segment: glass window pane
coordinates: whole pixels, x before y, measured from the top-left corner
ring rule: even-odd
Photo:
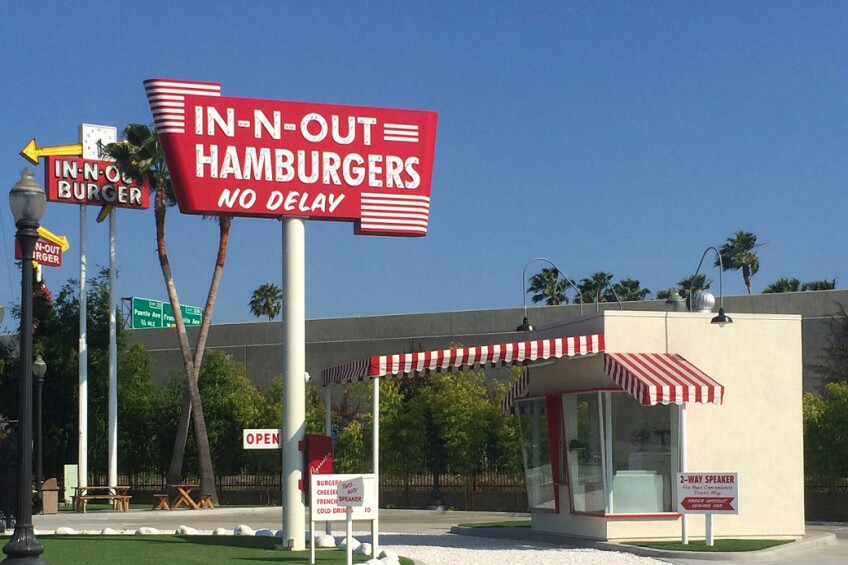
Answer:
[[[516,403],[516,413],[518,418],[528,497],[529,508],[555,509],[550,445],[549,440],[545,399],[533,399]]]
[[[564,397],[564,412],[570,481],[570,489],[573,510],[579,512],[604,512],[604,476],[602,450],[600,401],[598,393],[570,394]]]
[[[627,393],[612,393],[611,397],[612,427],[612,513],[651,513],[672,511],[672,479],[677,471],[677,405],[643,406]]]

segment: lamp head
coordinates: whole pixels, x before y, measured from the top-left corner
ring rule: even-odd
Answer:
[[[717,324],[722,327],[725,324],[733,323],[732,318],[726,315],[723,307],[720,307],[719,312],[717,316],[711,319],[711,324]]]
[[[521,332],[529,332],[534,330],[534,326],[530,324],[528,318],[525,316],[521,325],[519,325],[516,329],[516,331]]]
[[[9,195],[10,206],[13,217],[16,224],[21,221],[38,222],[44,214],[46,203],[46,196],[44,191],[40,184],[35,180],[34,171],[30,168],[25,168],[21,173],[21,178],[13,187]]]
[[[46,362],[42,358],[40,354],[38,354],[32,365],[32,369],[34,377],[39,380],[43,379],[46,374],[47,370],[47,366]]]

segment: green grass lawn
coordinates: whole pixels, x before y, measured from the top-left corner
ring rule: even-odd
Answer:
[[[179,536],[175,535],[89,536],[77,535],[73,536],[45,535],[37,539],[44,547],[43,559],[52,565],[111,565],[117,563],[130,563],[134,565],[187,564],[199,564],[206,565],[231,562],[245,563],[309,563],[309,551],[293,552],[279,550],[279,539],[268,537],[240,536]],[[346,563],[346,553],[341,550],[316,550],[316,562],[326,565]],[[354,563],[366,562],[371,556],[353,555]],[[412,561],[401,557],[401,564],[412,565]],[[9,538],[0,538],[0,543],[5,544]]]
[[[689,544],[685,545],[678,541],[658,542],[630,542],[628,545],[665,550],[711,552],[741,552],[756,551],[785,544],[793,540],[740,539],[717,539],[714,546],[707,546],[705,540],[690,540]]]

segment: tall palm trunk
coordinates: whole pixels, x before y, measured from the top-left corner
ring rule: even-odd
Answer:
[[[750,268],[747,264],[743,264],[742,267],[743,280],[747,290],[747,294],[750,295],[752,294],[751,283],[751,277]]]
[[[201,491],[210,494],[214,504],[218,502],[211,456],[201,398],[198,385],[198,377],[211,319],[207,313],[212,311],[217,298],[217,292],[223,267],[225,261],[231,218],[220,218],[219,247],[213,277],[202,320],[195,352],[193,357],[179,303],[176,287],[174,283],[165,242],[165,219],[167,204],[164,191],[157,191],[154,208],[156,225],[157,248],[160,264],[174,315],[177,332],[186,372],[187,387],[167,478],[169,483],[180,483],[190,420],[194,425],[197,442]]]

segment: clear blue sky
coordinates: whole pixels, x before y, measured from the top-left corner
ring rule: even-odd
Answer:
[[[146,1],[132,3],[55,1],[0,3],[0,170],[8,191],[27,163],[17,154],[32,136],[43,146],[76,142],[79,123],[123,126],[130,122],[152,122],[141,81],[155,76],[221,82],[223,95],[432,110],[440,113],[428,237],[415,239],[354,236],[351,224],[307,223],[307,319],[522,306],[521,272],[530,257],[551,257],[569,277],[578,280],[600,270],[635,279],[656,292],[693,273],[703,251],[742,229],[759,236],[761,269],[754,279],[754,293],[783,276],[807,280],[836,277],[839,288],[848,282],[844,222],[848,209],[848,8],[844,2],[279,2]],[[281,284],[281,228],[277,221],[246,218],[235,220],[214,323],[255,321],[247,306],[252,290],[266,281]],[[182,303],[203,305],[214,261],[217,230],[214,223],[171,210],[168,216],[169,250]],[[118,212],[119,295],[167,298],[155,250],[153,211]],[[42,224],[73,242],[61,269],[44,269],[52,291],[79,274],[79,214],[76,205],[49,204]],[[12,219],[5,201],[1,207],[5,273],[0,272],[0,297],[7,308],[19,300],[20,274],[14,267]],[[89,209],[89,271],[108,265],[107,224],[93,224],[98,208]],[[724,287],[727,295],[745,293],[741,273],[726,273]],[[710,265],[707,275],[717,283],[719,273]]]

